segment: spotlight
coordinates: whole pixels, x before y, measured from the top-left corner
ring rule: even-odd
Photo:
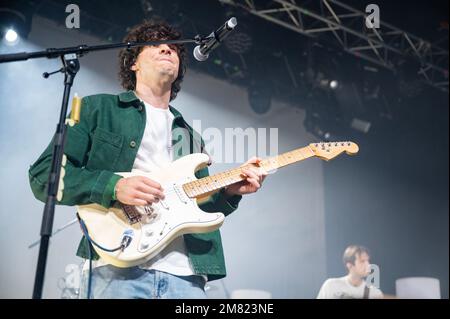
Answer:
[[[0,37],[4,39],[7,44],[15,44],[20,38],[27,38],[31,28],[32,17],[34,9],[32,1],[16,1],[6,0],[1,2],[0,9]]]
[[[269,111],[271,107],[271,103],[272,95],[271,89],[264,85],[260,83],[256,83],[252,81],[250,86],[248,89],[248,97],[249,103],[253,111],[258,114],[263,114]]]
[[[360,132],[367,134],[369,131],[371,126],[371,122],[370,122],[356,118],[353,118],[351,123],[350,126],[354,129]]]
[[[251,49],[252,45],[252,38],[247,34],[243,32],[238,32],[230,35],[225,41],[225,45],[232,53],[239,54],[243,54],[247,52]]]
[[[11,28],[6,31],[4,38],[8,43],[12,43],[16,41],[18,39],[18,35],[16,31],[15,30]]]
[[[313,85],[322,89],[326,91],[332,90],[336,90],[339,86],[340,85],[338,81],[336,80],[331,80],[328,78],[326,78],[324,74],[320,72],[316,75],[315,84],[313,81]]]
[[[329,84],[330,88],[334,90],[338,88],[339,84],[338,81],[334,80],[331,80]]]
[[[150,1],[146,0],[141,0],[140,3],[141,1],[141,6],[144,12],[148,14],[152,12],[153,11],[153,7]]]

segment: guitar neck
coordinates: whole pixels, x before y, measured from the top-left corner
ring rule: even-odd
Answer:
[[[246,177],[242,175],[242,169],[251,167],[256,165],[249,164],[206,177],[184,184],[183,187],[186,193],[190,198],[201,197],[219,190],[224,187],[241,181],[246,179]],[[295,163],[316,155],[309,146],[297,149],[272,157],[263,160],[258,164],[268,172],[270,172],[282,167]]]

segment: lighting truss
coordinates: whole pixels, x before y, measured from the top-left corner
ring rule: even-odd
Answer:
[[[382,21],[379,28],[366,26],[366,13],[360,11],[337,0],[315,0],[309,1],[289,0],[274,0],[270,1],[252,0],[218,0],[222,3],[232,5],[247,11],[254,15],[309,37],[315,37],[333,41],[345,51],[354,56],[371,62],[391,70],[395,71],[398,63],[402,58],[412,58],[418,62],[417,74],[428,84],[448,93],[449,89],[448,76],[448,51],[417,36],[411,34]]]

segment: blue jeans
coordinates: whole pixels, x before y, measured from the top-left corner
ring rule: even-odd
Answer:
[[[155,270],[146,270],[138,267],[124,268],[120,268],[108,265],[97,267],[92,270],[91,299],[206,299],[206,294],[204,289],[205,283],[205,279],[201,276],[178,276]],[[87,298],[88,275],[89,271],[84,271],[81,279],[80,298]]]

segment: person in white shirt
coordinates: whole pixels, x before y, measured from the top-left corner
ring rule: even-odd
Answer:
[[[323,284],[318,294],[317,299],[378,299],[383,298],[383,294],[380,289],[372,285],[367,285],[366,278],[370,273],[370,257],[368,249],[361,246],[353,245],[346,248],[343,257],[343,261],[345,266],[348,271],[348,275],[338,278],[331,278],[326,280]]]

